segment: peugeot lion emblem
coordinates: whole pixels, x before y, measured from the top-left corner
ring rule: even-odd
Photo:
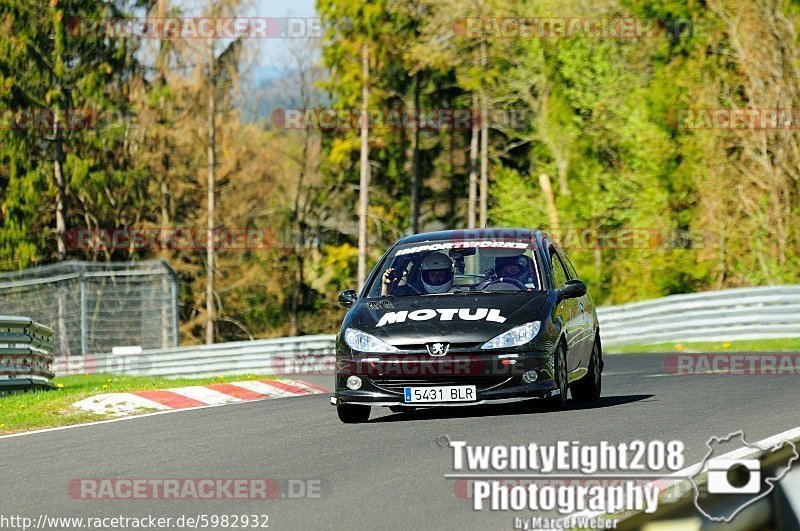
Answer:
[[[428,343],[427,346],[428,351],[431,356],[442,356],[446,354],[450,345],[447,343],[435,342],[437,343]]]

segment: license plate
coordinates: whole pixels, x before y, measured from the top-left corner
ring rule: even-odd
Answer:
[[[425,387],[404,387],[404,399],[405,403],[422,403],[445,402],[467,402],[476,400],[476,387],[473,385],[466,385],[462,386],[447,386]]]

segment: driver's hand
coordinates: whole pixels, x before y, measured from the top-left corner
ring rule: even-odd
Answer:
[[[391,294],[396,286],[402,275],[393,268],[388,268],[382,276],[382,282],[381,295],[384,296]]]
[[[393,284],[398,282],[401,278],[401,274],[393,268],[388,268],[383,275],[383,284]]]

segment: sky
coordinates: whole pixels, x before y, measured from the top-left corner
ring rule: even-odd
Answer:
[[[264,41],[260,41],[253,45],[254,53],[252,68],[253,77],[256,84],[260,81],[276,77],[283,67],[282,59],[286,53],[287,39],[270,39]],[[249,11],[248,16],[261,17],[316,17],[315,0],[254,0],[254,5]]]
[[[241,65],[241,79],[240,92],[237,98],[237,106],[241,109],[246,120],[260,120],[270,116],[272,111],[278,107],[292,107],[297,105],[296,95],[297,90],[292,85],[295,75],[288,58],[290,46],[304,48],[308,39],[280,37],[261,39],[246,39]],[[241,0],[244,7],[240,13],[241,18],[247,17],[273,19],[268,26],[269,32],[298,34],[298,27],[300,37],[313,36],[320,34],[319,23],[315,7],[316,0]],[[198,16],[207,9],[208,0],[175,0],[181,7],[185,16]],[[270,26],[272,22],[280,24],[279,31]]]

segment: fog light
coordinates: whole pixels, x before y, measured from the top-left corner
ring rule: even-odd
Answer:
[[[346,382],[347,387],[352,390],[356,390],[360,388],[362,384],[362,379],[357,376],[349,376]]]
[[[532,371],[528,371],[522,374],[522,380],[526,383],[532,383],[538,380],[538,375],[537,371],[533,370]]]

